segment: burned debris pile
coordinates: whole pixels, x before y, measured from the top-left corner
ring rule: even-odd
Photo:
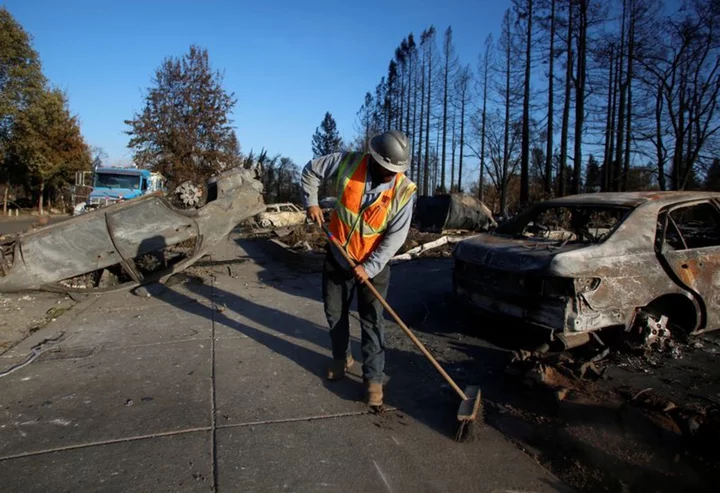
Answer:
[[[485,231],[497,226],[490,210],[482,202],[471,196],[464,194],[450,194],[419,198],[414,212],[412,225],[405,242],[393,260],[400,261],[421,258],[450,258],[455,244],[461,240],[472,236],[480,231]],[[326,250],[327,241],[322,230],[315,225],[304,222],[293,225],[286,225],[261,231],[256,228],[257,224],[250,224],[246,227],[245,236],[249,238],[274,238],[280,241],[290,250],[315,254],[321,254]],[[330,219],[331,209],[324,209],[326,222]]]
[[[720,349],[720,340],[715,334],[700,338],[678,336],[674,338],[648,340],[622,331],[601,338],[596,337],[587,345],[569,350],[561,350],[545,345],[534,351],[515,350],[505,372],[533,390],[551,394],[560,407],[582,403],[586,406],[615,406],[636,408],[649,420],[662,428],[663,432],[683,439],[688,446],[697,448],[704,453],[715,449],[720,436],[720,373],[716,362]]]

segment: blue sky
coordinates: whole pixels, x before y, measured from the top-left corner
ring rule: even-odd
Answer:
[[[476,66],[487,33],[499,31],[503,13],[511,1],[476,0],[331,2],[326,0],[253,2],[162,0],[110,2],[79,0],[0,0],[34,38],[34,46],[41,58],[45,73],[52,83],[67,91],[71,109],[81,120],[83,134],[90,145],[103,147],[112,163],[131,161],[123,122],[142,108],[142,95],[164,57],[183,55],[192,43],[208,48],[213,67],[225,71],[224,87],[238,98],[233,119],[243,152],[264,148],[288,156],[302,166],[311,156],[311,137],[327,110],[333,114],[344,139],[353,139],[355,115],[366,91],[373,91],[401,40],[412,31],[416,36],[432,23],[438,30],[438,48],[447,25],[453,26],[456,48],[462,62]]]

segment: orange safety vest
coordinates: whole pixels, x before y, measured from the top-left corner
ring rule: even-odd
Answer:
[[[364,262],[376,248],[382,239],[390,221],[410,200],[416,190],[417,186],[402,173],[396,174],[392,187],[382,192],[377,199],[364,208],[362,207],[367,176],[369,172],[368,155],[360,152],[349,152],[340,165],[337,176],[337,198],[329,227],[332,233],[344,247],[352,259],[359,263]]]

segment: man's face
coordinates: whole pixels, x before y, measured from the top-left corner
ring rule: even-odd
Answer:
[[[387,183],[391,181],[396,177],[396,173],[388,170],[382,166],[378,163],[371,157],[371,172],[374,179],[383,183]]]

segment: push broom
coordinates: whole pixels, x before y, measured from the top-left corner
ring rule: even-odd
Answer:
[[[441,375],[462,400],[457,413],[458,426],[455,438],[459,442],[473,436],[475,427],[481,408],[481,394],[479,386],[466,386],[465,391],[461,390],[458,386],[421,342],[406,325],[369,280],[363,282],[400,327]],[[322,227],[329,240],[343,256],[350,266],[354,268],[356,264],[324,223]]]

